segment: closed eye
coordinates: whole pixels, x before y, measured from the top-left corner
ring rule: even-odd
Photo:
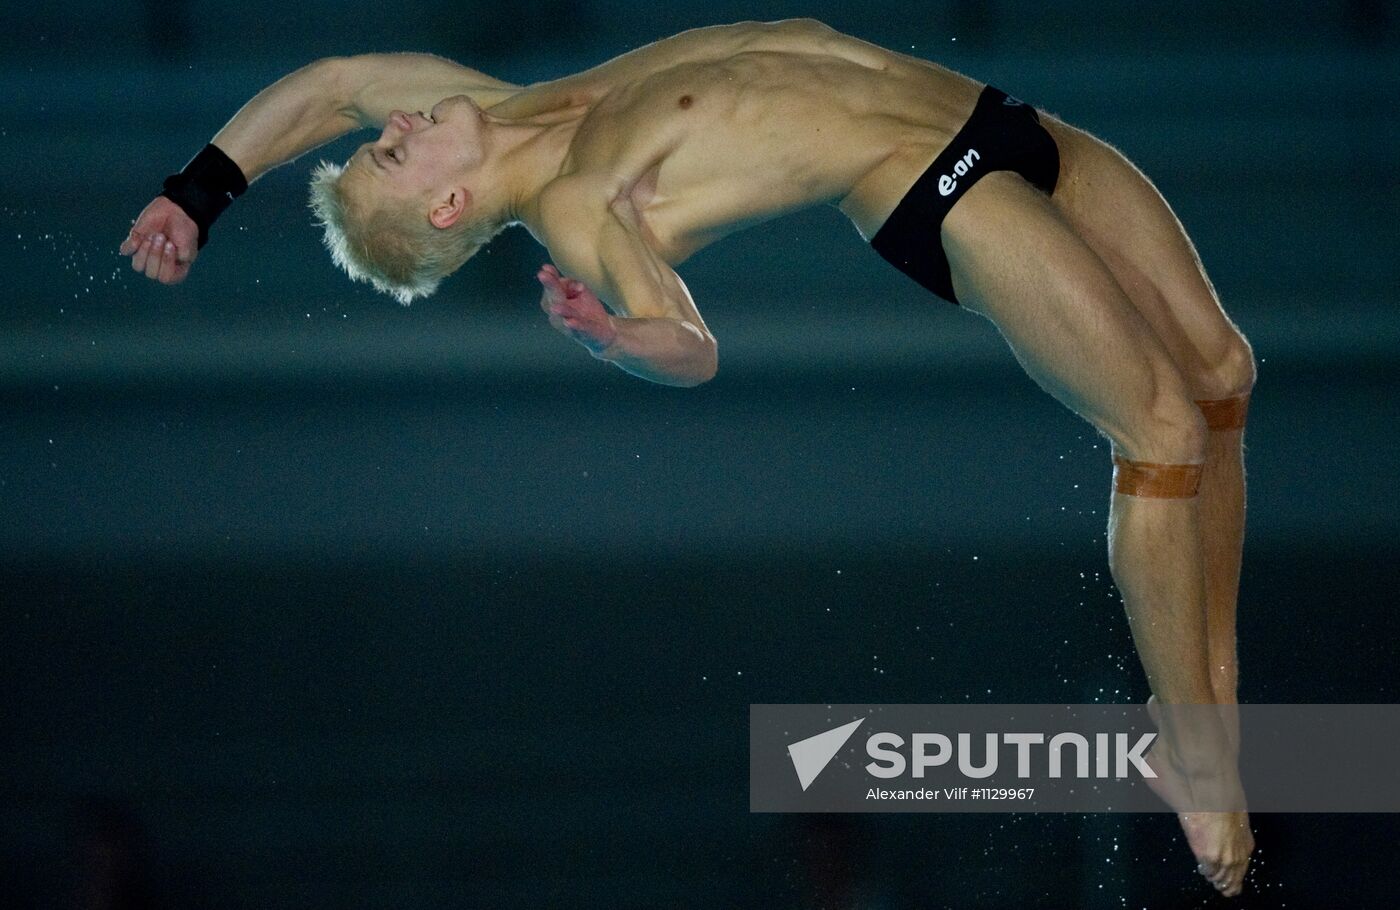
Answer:
[[[373,144],[367,143],[362,147],[363,156],[368,158],[376,169],[384,170],[384,165],[381,164],[374,152]]]

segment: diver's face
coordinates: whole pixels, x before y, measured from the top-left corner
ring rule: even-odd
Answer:
[[[361,146],[352,157],[352,164],[361,169],[381,187],[398,195],[432,194],[461,179],[484,159],[482,111],[466,95],[458,95],[441,100],[427,112],[392,111],[378,140]]]

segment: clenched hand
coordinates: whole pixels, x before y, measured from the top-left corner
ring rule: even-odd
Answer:
[[[618,336],[613,317],[596,295],[581,282],[561,275],[553,265],[545,264],[536,276],[543,286],[541,308],[548,314],[550,324],[563,334],[587,348],[596,357],[600,357]]]
[[[141,212],[119,250],[121,255],[132,257],[132,269],[166,285],[176,284],[184,280],[197,256],[198,228],[194,221],[175,203],[164,197],[157,197]]]

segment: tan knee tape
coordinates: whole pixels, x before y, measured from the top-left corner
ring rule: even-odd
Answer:
[[[1250,392],[1228,398],[1212,400],[1196,400],[1196,404],[1204,415],[1209,430],[1225,430],[1240,429],[1245,426],[1250,396]]]
[[[1198,492],[1203,466],[1198,464],[1166,464],[1132,461],[1115,454],[1113,458],[1114,466],[1114,490],[1119,494],[1153,498],[1191,498]]]

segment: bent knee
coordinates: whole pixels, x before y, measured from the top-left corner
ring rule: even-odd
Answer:
[[[1236,330],[1232,330],[1229,337],[1211,357],[1190,378],[1193,397],[1199,400],[1218,400],[1247,394],[1253,389],[1257,374],[1256,363],[1251,346],[1245,337]]]
[[[1115,454],[1133,461],[1167,464],[1199,464],[1205,461],[1208,436],[1206,420],[1200,409],[1183,388],[1162,392],[1155,397],[1149,406],[1143,409],[1115,432],[1108,433]]]

